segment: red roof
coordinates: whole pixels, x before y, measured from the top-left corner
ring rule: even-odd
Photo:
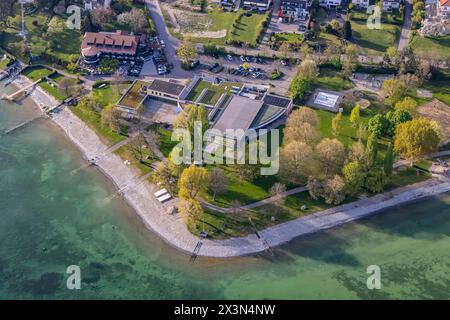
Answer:
[[[126,34],[120,30],[115,33],[111,33],[101,32],[100,33],[88,32],[84,35],[81,47],[81,49],[83,56],[94,56],[100,53],[104,53],[123,54],[132,55],[136,54],[137,49],[139,41],[139,37]]]
[[[440,5],[443,6],[450,6],[450,0],[440,0]]]

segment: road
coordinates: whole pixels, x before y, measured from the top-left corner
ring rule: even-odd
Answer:
[[[412,0],[406,0],[405,2],[404,19],[404,23],[402,29],[398,46],[398,51],[402,51],[403,49],[407,48],[409,41],[409,36],[411,28],[411,22],[412,4]]]
[[[192,78],[192,74],[186,71],[181,68],[181,62],[178,58],[176,54],[177,49],[181,41],[177,39],[170,34],[163,17],[163,14],[159,4],[158,0],[145,0],[146,4],[148,8],[158,34],[160,38],[164,41],[165,45],[165,52],[168,62],[173,64],[173,68],[170,75],[170,78],[181,79]]]

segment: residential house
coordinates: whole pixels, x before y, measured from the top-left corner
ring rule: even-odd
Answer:
[[[391,11],[395,9],[398,10],[400,7],[401,0],[383,0],[383,11]]]
[[[279,17],[291,19],[294,21],[301,20],[306,20],[309,15],[309,11],[311,4],[311,0],[281,0],[280,9],[279,7],[278,15]]]
[[[319,0],[319,4],[322,8],[323,7],[330,9],[336,9],[340,7],[341,5],[341,0]]]
[[[97,33],[93,32],[86,32],[83,38],[81,48],[81,53],[83,61],[88,64],[94,64],[99,62],[102,57],[114,58],[118,60],[135,60],[141,37],[127,34],[127,32],[118,31],[116,32],[101,32]]]
[[[351,0],[351,2],[354,6],[355,8],[360,9],[367,9],[370,4],[370,1],[368,0]]]
[[[272,0],[244,0],[243,4],[246,6],[257,9],[264,10],[268,10],[272,2]]]

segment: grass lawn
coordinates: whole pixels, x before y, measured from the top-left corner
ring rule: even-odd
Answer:
[[[414,52],[420,55],[427,56],[438,56],[443,59],[450,58],[450,35],[445,36],[441,37],[423,37],[415,33],[411,36],[409,44],[410,46],[414,51]]]
[[[156,124],[152,124],[148,129],[150,131],[155,131],[159,138],[159,144],[158,146],[161,152],[164,156],[164,157],[168,158],[172,150],[179,142],[177,141],[171,141],[171,139],[172,131],[166,129],[160,125]]]
[[[319,77],[318,77],[316,82],[318,87],[324,88],[337,91],[347,90],[353,87],[353,83],[349,80],[342,77],[340,72],[336,70],[328,68],[321,68]]]
[[[259,34],[263,28],[263,23],[267,18],[267,14],[258,14],[254,13],[250,16],[243,15],[240,20],[235,22],[235,27],[231,29],[228,33],[228,39],[233,40],[241,41],[249,44],[253,46],[257,46],[257,39]]]
[[[128,144],[125,144],[113,152],[117,155],[123,160],[129,160],[132,166],[136,168],[140,173],[142,175],[146,174],[152,171],[152,168],[149,166],[155,161],[155,157],[151,149],[147,146],[144,150],[144,159],[142,163],[134,156],[132,152],[129,148]]]
[[[49,69],[40,67],[30,67],[26,69],[25,69],[23,73],[22,74],[33,81],[37,81],[37,80],[48,76],[53,73],[53,71]]]
[[[108,105],[117,103],[122,95],[120,93],[127,89],[130,85],[132,83],[128,82],[128,83],[120,84],[118,85],[118,89],[113,86],[109,84],[101,88],[94,88],[92,92],[93,94],[94,100],[103,107]]]
[[[10,62],[12,61],[11,57],[7,54],[0,50],[0,71],[5,70]]]
[[[60,33],[51,36],[51,39],[46,33],[46,29],[52,17],[53,16],[38,10],[34,14],[25,16],[25,23],[28,34],[30,52],[38,61],[50,63],[49,61],[41,60],[40,57],[45,52],[66,63],[75,62],[79,55],[81,40],[81,33],[77,30],[73,30],[66,28]],[[19,7],[16,6],[17,15],[13,18],[9,18],[9,27],[4,29],[2,37],[0,39],[0,45],[24,61],[28,62],[28,57],[23,54],[23,39],[18,34],[21,28],[21,21]],[[65,20],[64,16],[58,16],[58,19]]]
[[[353,35],[356,40],[357,45],[359,45],[366,53],[371,54],[377,54],[384,53],[389,47],[396,46],[399,40],[400,35],[401,31],[401,27],[397,25],[389,24],[381,24],[382,29],[369,29],[367,26],[365,21],[353,20],[352,25]]]
[[[229,180],[229,187],[227,192],[222,194],[217,194],[214,202],[212,199],[212,193],[208,194],[206,198],[208,202],[212,203],[218,206],[224,207],[228,207],[232,200],[237,200],[243,204],[246,204],[261,200],[270,196],[269,191],[270,189],[277,180],[276,176],[258,176],[251,182],[240,179],[234,171],[233,166],[220,165],[222,166],[218,166],[224,170]],[[211,165],[208,169],[213,169]]]
[[[431,178],[431,174],[424,172],[420,172],[418,176],[416,168],[407,167],[403,170],[400,170],[393,173],[388,184],[385,188],[386,191],[412,184],[427,180],[427,179]]]
[[[294,45],[298,45],[302,43],[304,39],[304,38],[303,34],[291,33],[276,33],[275,36],[276,39],[281,42],[287,42]]]
[[[427,90],[430,90],[433,94],[433,98],[435,98],[443,102],[449,106],[450,106],[450,88],[449,81],[441,80],[430,80],[425,84],[421,87]]]
[[[237,83],[223,82],[218,85],[214,85],[206,81],[199,81],[194,87],[191,91],[186,99],[191,101],[195,101],[199,97],[201,93],[204,89],[208,89],[210,92],[207,93],[205,98],[203,98],[202,102],[212,105],[215,105],[219,99],[221,95],[225,93],[229,94],[232,90],[232,86],[242,87],[242,83]]]
[[[126,136],[124,131],[123,134],[119,134],[112,130],[108,127],[102,125],[101,121],[101,117],[100,113],[88,110],[75,106],[76,107],[71,107],[71,111],[89,126],[93,130],[94,130],[104,143],[105,143],[109,146],[113,145],[125,139]]]

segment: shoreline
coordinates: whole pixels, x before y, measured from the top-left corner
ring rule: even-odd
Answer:
[[[450,191],[450,181],[440,181],[436,178],[376,195],[370,198],[360,200],[315,213],[289,221],[258,231],[260,238],[255,234],[250,234],[246,236],[220,240],[201,239],[190,233],[178,215],[170,215],[153,194],[158,188],[147,180],[141,181],[132,168],[124,164],[121,158],[112,153],[104,153],[108,148],[92,130],[66,107],[51,115],[51,119],[78,148],[86,160],[101,156],[96,162],[96,166],[114,185],[118,192],[122,193],[121,198],[133,208],[147,229],[155,233],[167,243],[178,250],[191,254],[199,241],[203,242],[197,256],[217,258],[229,258],[259,253],[271,248],[287,243],[303,235],[313,233],[324,230],[377,213],[383,210]],[[29,95],[38,106],[42,109],[42,101],[58,102],[38,86]],[[19,86],[24,83],[14,81],[13,84]],[[21,81],[29,80],[22,76]]]

